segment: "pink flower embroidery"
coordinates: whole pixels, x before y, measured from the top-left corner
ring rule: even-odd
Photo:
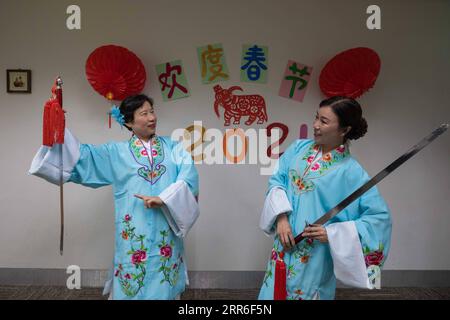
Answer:
[[[121,270],[116,270],[115,273],[115,277],[117,277],[119,275],[120,271]]]
[[[345,146],[338,146],[340,147],[336,148],[336,151],[340,153],[343,153],[345,150]]]
[[[380,265],[384,257],[383,252],[378,250],[369,253],[365,255],[365,260],[366,266],[375,265]]]
[[[310,155],[307,159],[307,162],[310,163],[314,160],[315,157],[311,155],[311,157]]]
[[[128,214],[126,214],[125,217],[125,221],[131,221],[131,216]]]
[[[158,154],[157,150],[153,149],[152,152],[152,156],[155,157],[158,155]]]
[[[311,171],[315,171],[319,170],[321,166],[320,165],[317,161],[313,166],[312,165]]]
[[[147,149],[143,149],[142,151],[141,149],[141,155],[143,156],[147,156],[148,154],[146,150]]]
[[[146,251],[142,250],[138,250],[132,255],[131,259],[133,264],[135,264],[135,265],[143,262],[146,261],[147,257],[146,255]]]
[[[172,255],[172,250],[171,246],[167,245],[166,245],[160,248],[160,255],[165,257],[170,258]]]
[[[127,275],[126,273],[124,277],[127,279],[131,279],[130,273],[129,275],[127,272]]]
[[[272,250],[272,260],[277,260],[277,256],[278,256],[276,251],[273,249]]]

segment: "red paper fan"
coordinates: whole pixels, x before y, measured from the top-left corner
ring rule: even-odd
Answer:
[[[377,53],[369,48],[359,47],[344,51],[338,54],[328,62],[322,70],[319,79],[319,84],[322,91],[327,97],[336,96],[345,96],[353,98],[359,97],[374,86],[380,70],[381,62]]]
[[[122,100],[128,96],[133,94],[137,94],[141,92],[145,84],[146,78],[146,71],[140,59],[132,52],[126,48],[114,45],[106,45],[95,49],[89,56],[86,62],[86,75],[89,82],[96,92],[110,100]]]

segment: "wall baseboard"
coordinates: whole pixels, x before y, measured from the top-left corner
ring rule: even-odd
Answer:
[[[190,288],[195,289],[251,289],[260,287],[264,275],[264,271],[191,271],[189,274]],[[450,270],[383,270],[381,280],[382,287],[450,287]],[[0,268],[0,285],[26,285],[49,286],[65,286],[67,279],[70,275],[63,269],[12,268]],[[103,287],[105,281],[108,277],[108,270],[101,270],[81,269],[81,287]],[[345,287],[338,282],[337,287]]]

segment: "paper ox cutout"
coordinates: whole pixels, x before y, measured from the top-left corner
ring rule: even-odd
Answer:
[[[244,122],[246,125],[250,125],[258,118],[257,124],[261,124],[268,121],[265,101],[263,97],[259,95],[237,95],[233,94],[233,90],[244,90],[238,86],[233,86],[227,89],[222,88],[219,84],[213,87],[215,95],[214,109],[216,114],[220,119],[219,106],[221,106],[225,109],[224,116],[225,121],[224,123],[225,127],[230,125],[231,118],[235,118],[233,124],[240,124],[240,120],[242,116],[249,116],[248,120]]]

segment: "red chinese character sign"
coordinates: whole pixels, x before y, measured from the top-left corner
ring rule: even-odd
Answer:
[[[220,118],[219,110],[219,106],[223,107],[225,111],[224,114],[224,125],[229,126],[231,122],[231,119],[234,119],[233,124],[240,124],[241,116],[248,116],[248,118],[245,122],[246,125],[252,125],[257,119],[257,124],[261,124],[268,121],[265,101],[263,97],[259,95],[237,95],[232,92],[238,90],[243,91],[241,87],[237,86],[233,86],[227,89],[223,88],[219,85],[215,85],[213,89],[215,94],[214,110],[218,118]]]
[[[183,66],[181,60],[177,60],[157,65],[156,68],[158,78],[160,85],[161,90],[164,101],[168,101],[180,98],[189,97],[189,91],[185,75]]]
[[[303,101],[310,78],[312,71],[312,67],[307,66],[297,62],[289,60],[287,64],[280,88],[279,93],[280,96],[295,100],[301,102]]]
[[[377,53],[370,48],[358,47],[341,52],[329,61],[322,70],[319,79],[319,84],[322,91],[327,97],[334,96],[345,96],[353,98],[357,98],[373,87],[380,71],[381,63],[380,59]]]
[[[215,44],[213,45],[209,45],[202,47],[197,48],[199,63],[201,72],[202,84],[208,84],[230,79],[229,78],[229,75],[223,48],[221,44]]]

